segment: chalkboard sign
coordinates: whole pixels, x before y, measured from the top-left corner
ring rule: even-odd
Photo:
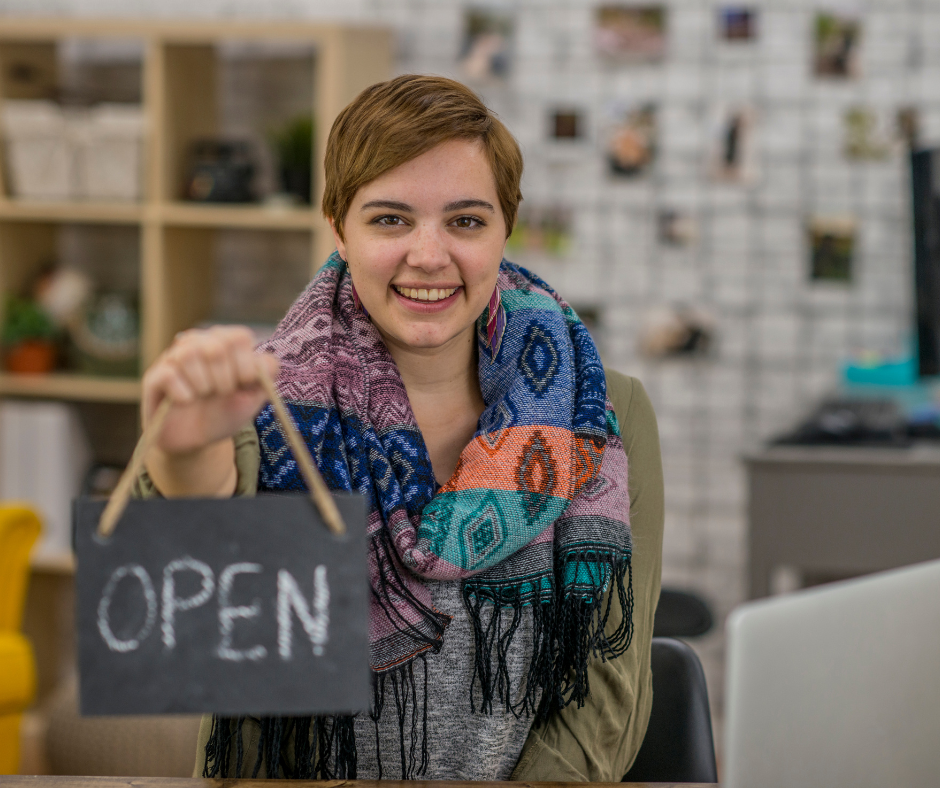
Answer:
[[[330,534],[311,499],[304,494],[282,494],[224,500],[190,499],[131,501],[112,536],[102,540],[95,532],[105,502],[80,499],[75,503],[76,593],[81,710],[86,715],[203,713],[273,715],[352,713],[368,709],[371,693],[368,659],[368,593],[364,503],[360,495],[334,495],[348,530],[343,537]]]

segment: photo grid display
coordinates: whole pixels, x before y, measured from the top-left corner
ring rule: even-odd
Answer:
[[[570,235],[563,254],[515,246],[510,258],[536,270],[571,301],[590,308],[605,364],[640,378],[652,398],[659,419],[666,487],[664,582],[699,591],[713,604],[719,622],[746,594],[746,479],[741,455],[787,429],[838,385],[841,365],[856,352],[904,353],[910,340],[912,295],[908,152],[911,142],[940,144],[940,49],[931,45],[930,31],[940,35],[940,8],[917,2],[867,2],[863,13],[844,6],[773,0],[741,6],[679,0],[662,4],[634,3],[621,15],[614,4],[570,1],[499,3],[514,16],[513,66],[500,85],[472,84],[518,136],[527,159],[523,191],[530,216],[546,216],[568,207]],[[723,633],[719,629],[694,644],[705,664],[716,714],[722,713]],[[435,58],[412,48],[398,70],[456,73],[443,46]],[[656,329],[680,324],[708,341],[677,343],[675,353],[649,342]],[[439,35],[469,8],[426,3],[419,6],[437,18]],[[556,112],[576,109],[578,134],[556,134]]]

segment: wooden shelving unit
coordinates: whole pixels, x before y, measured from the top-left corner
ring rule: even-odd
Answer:
[[[63,43],[78,40],[134,41],[141,53],[140,94],[146,124],[142,199],[136,203],[52,202],[19,199],[12,195],[4,156],[0,156],[0,319],[7,294],[19,293],[56,254],[62,235],[75,229],[110,237],[136,232],[135,272],[141,318],[141,358],[144,368],[171,342],[176,332],[213,318],[214,252],[226,233],[254,233],[304,239],[311,275],[333,250],[332,238],[317,209],[323,189],[322,163],[327,133],[339,111],[362,89],[391,75],[391,35],[375,28],[297,22],[251,22],[108,20],[0,17],[0,112],[4,100],[54,97],[67,66],[59,56]],[[269,208],[257,205],[194,204],[182,200],[188,153],[194,140],[225,132],[225,116],[219,100],[225,48],[264,52],[279,44],[310,52],[309,96],[302,100],[315,120],[312,206],[308,207]],[[72,595],[74,560],[70,553],[52,554],[36,553],[24,627],[36,648],[40,700],[47,697],[73,662]],[[65,372],[41,376],[0,374],[0,396],[56,399],[72,402],[97,425],[99,433],[122,436],[119,442],[129,457],[137,421],[134,404],[140,399],[140,380],[99,377]],[[31,85],[17,84],[15,75],[32,74]],[[117,464],[116,449],[106,447],[110,464]]]
[[[0,311],[7,294],[18,292],[55,254],[57,233],[66,225],[136,228],[139,236],[139,300],[141,315],[141,361],[144,368],[170,343],[177,332],[212,318],[213,276],[212,261],[217,235],[230,230],[301,233],[308,239],[311,275],[333,250],[332,236],[317,210],[323,189],[322,162],[327,133],[337,113],[363,88],[391,74],[391,37],[387,31],[375,28],[299,22],[242,22],[0,18],[0,112],[4,99],[45,98],[54,93],[63,68],[56,54],[62,42],[85,39],[135,41],[141,50],[141,96],[146,125],[142,201],[135,203],[45,202],[13,198],[8,178],[0,167]],[[312,53],[312,92],[308,102],[315,121],[313,189],[311,207],[268,208],[261,205],[196,204],[184,201],[182,191],[190,148],[195,140],[219,134],[224,124],[218,98],[222,50],[235,47],[258,52],[273,46],[301,47]],[[0,373],[0,396],[39,397],[98,402],[128,403],[139,399],[139,382],[62,373],[32,378]],[[26,87],[13,78],[27,69],[34,77]]]

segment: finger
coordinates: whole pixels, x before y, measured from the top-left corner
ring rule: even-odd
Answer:
[[[162,400],[168,397],[175,403],[184,404],[191,402],[195,397],[195,393],[173,364],[165,359],[158,362],[146,372],[142,384],[142,414],[145,425],[150,419]]]
[[[252,350],[256,342],[254,333],[249,328],[242,326],[215,326],[205,331],[206,335],[214,341],[218,342],[230,352],[243,349]]]
[[[164,368],[159,379],[169,395],[172,388],[174,397],[182,398],[187,401],[196,396],[226,395],[232,393],[239,384],[243,376],[249,384],[257,382],[257,369],[253,351],[255,340],[253,332],[244,326],[217,326],[207,329],[188,329],[178,333],[171,346],[163,355],[156,365],[168,365],[179,377],[179,381],[172,381],[173,374]],[[160,399],[148,400],[148,412],[152,412]]]
[[[184,341],[188,338],[199,331],[198,329],[184,329],[184,330],[177,332],[174,337],[173,341],[170,346],[176,345]]]
[[[234,360],[238,386],[241,388],[249,389],[256,388],[259,384],[258,368],[259,364],[259,358],[252,348],[239,347],[234,354]]]
[[[261,353],[252,350],[238,353],[238,372],[239,386],[247,388],[255,388],[260,386],[262,370],[266,371],[271,380],[277,377],[279,366],[278,358],[269,353]]]
[[[213,380],[208,368],[207,360],[203,351],[203,342],[201,338],[195,339],[170,351],[170,360],[177,368],[181,377],[197,396],[210,396],[213,392]]]
[[[209,337],[204,348],[204,356],[207,370],[213,386],[213,393],[224,396],[231,394],[236,388],[236,375],[233,349],[218,337]]]
[[[250,329],[244,326],[226,326],[219,328],[223,333],[227,343],[234,347],[253,349],[257,341],[254,332]]]

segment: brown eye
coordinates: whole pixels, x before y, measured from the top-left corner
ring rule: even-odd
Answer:
[[[393,227],[401,225],[403,223],[401,217],[391,215],[387,215],[376,218],[375,222],[383,226]]]
[[[458,228],[472,228],[478,226],[482,226],[482,222],[476,218],[471,216],[461,216],[456,219],[454,223]]]

